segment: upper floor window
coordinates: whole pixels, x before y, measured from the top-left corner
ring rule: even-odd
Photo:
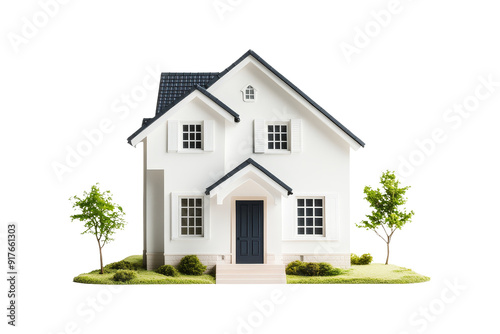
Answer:
[[[251,102],[255,101],[256,97],[256,89],[251,85],[246,85],[242,90],[243,96],[243,100],[246,102]]]
[[[182,124],[182,149],[202,149],[202,124]]]
[[[268,139],[267,143],[267,148],[270,150],[288,150],[288,125],[283,123],[276,123],[272,124],[267,124],[267,135]]]

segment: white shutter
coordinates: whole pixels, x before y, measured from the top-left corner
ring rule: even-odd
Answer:
[[[255,120],[254,121],[254,153],[264,153],[266,146],[266,137],[265,124],[265,120],[261,119],[257,119]]]
[[[301,119],[292,119],[290,129],[291,127],[291,152],[301,152],[302,150],[302,123]]]
[[[215,137],[214,133],[215,129],[215,122],[212,120],[205,120],[203,123],[203,147],[204,151],[210,152],[214,151],[214,145]]]
[[[179,139],[178,141],[179,135],[178,136],[179,128],[179,122],[175,120],[169,120],[167,123],[167,151],[170,152],[177,152],[179,147]]]

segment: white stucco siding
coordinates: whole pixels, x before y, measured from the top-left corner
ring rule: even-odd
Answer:
[[[241,116],[239,123],[229,121],[200,98],[195,97],[178,109],[172,109],[147,136],[147,170],[153,172],[164,172],[161,182],[163,189],[163,227],[151,218],[154,214],[147,214],[147,249],[159,249],[158,242],[163,243],[162,251],[168,256],[193,254],[210,256],[213,261],[220,261],[222,257],[234,255],[234,201],[240,199],[264,198],[265,202],[265,258],[279,261],[280,255],[290,260],[302,255],[313,259],[315,255],[338,254],[345,263],[344,257],[349,253],[349,165],[350,144],[341,136],[333,131],[325,116],[310,110],[310,106],[298,100],[251,62],[238,66],[207,90]],[[278,152],[254,153],[254,123],[255,119],[284,122],[301,119],[300,152]],[[217,204],[217,194],[212,197],[204,195],[205,189],[248,158],[253,159],[293,189],[293,196],[287,196],[271,191],[269,185],[258,184],[263,180],[252,179],[251,175],[226,192],[220,191],[221,199]],[[194,153],[168,151],[168,122],[201,122],[212,119],[214,123],[213,152],[200,151]],[[172,220],[172,210],[179,210],[177,202],[171,198],[180,192],[202,196],[209,209],[204,224],[209,227],[203,238],[180,238],[174,233],[172,226],[179,223],[178,219]],[[325,196],[325,237],[303,237],[296,235],[296,199],[303,196]],[[153,179],[160,183],[159,177],[148,178],[147,202],[151,199],[153,204],[146,204],[149,211],[153,206],[159,210],[156,195],[150,192],[157,186],[150,184]],[[255,102],[244,102],[241,91],[248,83],[257,89]],[[274,180],[266,180],[274,185]]]
[[[283,253],[296,253],[313,254],[317,252],[349,252],[349,159],[350,147],[348,143],[328,127],[324,122],[280,87],[250,62],[238,72],[232,74],[226,81],[215,88],[212,93],[240,114],[241,121],[237,126],[226,130],[226,136],[231,139],[226,142],[226,171],[230,170],[249,157],[258,162],[292,188],[295,195],[328,195],[328,204],[335,200],[335,208],[325,208],[328,224],[335,222],[336,226],[324,226],[328,233],[327,237],[309,241],[299,240],[290,241],[292,232],[296,230],[296,197],[282,198],[283,206],[280,210],[283,214],[282,222],[283,226],[282,237],[284,241],[279,243]],[[286,152],[281,154],[253,154],[254,119],[263,119],[267,121],[288,121],[295,119],[302,119],[302,143],[301,152],[297,153]],[[249,84],[257,89],[256,101],[249,103],[243,101],[240,89]],[[334,238],[330,233],[332,229],[336,229]],[[336,219],[329,219],[333,215]]]

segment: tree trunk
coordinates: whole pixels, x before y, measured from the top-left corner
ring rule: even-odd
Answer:
[[[103,265],[102,252],[102,248],[99,241],[98,242],[99,247],[100,259],[100,274],[101,274],[105,273],[103,271]]]
[[[385,265],[389,264],[388,263],[389,257],[389,242],[387,242],[387,255]]]

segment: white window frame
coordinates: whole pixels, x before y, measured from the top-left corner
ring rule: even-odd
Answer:
[[[285,209],[284,215],[286,222],[283,227],[283,240],[300,242],[305,241],[340,241],[340,204],[339,193],[337,192],[301,192],[297,191],[281,203]],[[320,198],[324,197],[323,220],[323,236],[311,235],[298,235],[297,199],[304,198]]]
[[[179,124],[179,151],[186,152],[194,152],[199,151],[203,152],[204,150],[204,129],[203,122],[201,121],[181,121]],[[185,125],[189,126],[193,125],[196,126],[200,126],[200,148],[184,148],[184,126],[187,126]],[[192,139],[188,139],[188,143],[190,143]],[[188,130],[188,135],[190,132],[190,130]],[[194,133],[197,133],[196,129]],[[197,139],[195,139],[196,143]]]
[[[295,235],[300,238],[303,237],[318,237],[322,238],[326,236],[326,201],[325,196],[297,196],[295,199],[296,219],[295,220]],[[313,200],[313,215],[309,217],[306,213],[307,207],[306,200]],[[321,200],[322,204],[321,208],[322,210],[322,215],[317,217],[315,211],[316,207],[315,200]],[[321,228],[323,233],[319,234],[316,234],[316,218],[321,218],[322,222]],[[299,207],[298,200],[304,200],[304,214],[300,217],[298,213]],[[307,227],[307,218],[313,218],[313,223],[312,227]],[[313,228],[313,234],[306,234],[307,228]],[[305,229],[303,234],[298,233],[299,228]],[[299,226],[299,219],[304,219],[302,226]]]
[[[254,85],[250,84],[246,84],[241,90],[244,103],[245,102],[255,102],[257,98],[257,90]],[[247,94],[247,89],[248,91],[249,87],[253,90],[252,98],[248,97],[247,96],[247,95],[250,96],[250,94]]]
[[[210,199],[202,193],[198,192],[172,192],[171,195],[171,240],[198,240],[209,239],[210,233],[210,228],[209,219],[210,215],[209,210],[209,205]],[[181,232],[181,222],[182,217],[181,210],[181,200],[184,198],[191,199],[202,199],[202,235],[182,235]]]
[[[291,143],[290,139],[291,131],[290,122],[288,121],[269,121],[265,123],[265,153],[274,154],[286,154],[291,152],[291,148],[290,147]],[[286,144],[287,142],[287,148],[285,149],[279,148],[281,149],[276,149],[274,148],[270,149],[269,146],[269,126],[282,126],[285,125],[287,130],[286,135],[287,139]],[[275,143],[274,139],[273,138],[273,143]]]

